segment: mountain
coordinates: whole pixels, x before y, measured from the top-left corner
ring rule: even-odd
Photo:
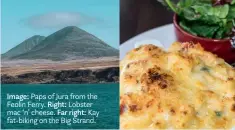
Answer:
[[[40,44],[35,45],[33,48],[25,53],[12,57],[12,59],[42,59],[59,60],[85,58],[105,57],[106,56],[118,56],[119,52],[118,50],[112,47],[105,43],[101,40],[96,37],[77,27],[73,26],[69,26],[62,29],[50,35],[40,42]]]
[[[18,45],[6,52],[7,53],[2,54],[2,59],[6,59],[9,58],[25,53],[29,51],[34,47],[40,43],[41,41],[45,39],[45,37],[43,36],[36,35],[34,36],[29,38],[24,41]]]

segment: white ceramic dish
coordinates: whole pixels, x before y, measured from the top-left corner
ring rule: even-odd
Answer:
[[[173,24],[167,24],[169,25],[162,26],[148,31],[138,35],[135,37],[127,41],[121,45],[119,49],[120,49],[120,59],[123,59],[127,52],[128,52],[138,46],[144,44],[152,44],[156,45],[165,49],[169,48],[172,43],[176,41],[176,36],[175,36]]]

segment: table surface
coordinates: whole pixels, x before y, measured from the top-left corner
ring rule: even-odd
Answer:
[[[156,0],[120,0],[120,42],[121,44],[133,37],[148,30],[164,25],[171,23],[172,23],[173,17],[173,12],[169,10]]]

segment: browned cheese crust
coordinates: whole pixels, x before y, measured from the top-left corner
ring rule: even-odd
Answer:
[[[144,45],[129,52],[120,64],[120,129],[138,128],[140,129],[167,128],[232,128],[235,124],[235,70],[221,59],[211,53],[204,50],[199,44],[183,43],[183,44],[176,42],[170,48],[167,52],[153,45]]]

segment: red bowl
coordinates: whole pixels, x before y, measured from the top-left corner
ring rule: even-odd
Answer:
[[[226,62],[230,63],[234,63],[235,61],[235,49],[233,49],[231,43],[229,39],[214,39],[204,38],[196,36],[193,35],[185,31],[179,26],[178,21],[178,16],[175,14],[173,19],[175,31],[176,37],[179,42],[191,42],[189,41],[196,43],[200,43],[201,45],[204,49],[213,53],[224,59]]]

